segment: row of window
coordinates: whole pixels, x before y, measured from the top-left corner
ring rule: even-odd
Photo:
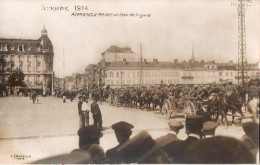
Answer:
[[[7,47],[9,46],[7,44],[4,44],[0,45],[0,51],[8,51],[8,48],[10,50],[13,51],[23,52],[26,51],[32,51],[41,52],[42,48],[42,46],[40,46],[36,48],[33,49],[31,46],[27,47],[23,46],[25,45],[23,44],[18,45],[16,49],[15,48],[14,46],[13,46],[9,48]],[[47,51],[49,50],[49,46],[47,49],[45,49],[43,50]]]
[[[108,84],[113,85],[121,85],[121,81],[123,86],[124,85],[139,84],[140,84],[140,80],[121,80],[123,81],[115,80],[116,81],[111,80],[107,80],[107,86]],[[179,83],[179,80],[143,80],[143,82],[142,80],[143,84],[151,84],[149,85],[155,84],[166,83],[170,84],[175,83],[175,84]]]
[[[108,77],[114,78],[113,77],[119,78],[123,77],[122,78],[128,77],[126,78],[135,78],[140,76],[140,72],[126,72],[120,71],[122,72],[106,72],[105,75],[106,79]],[[143,72],[142,75],[144,77],[159,77],[157,76],[166,77],[178,77],[180,74],[180,72],[172,72],[166,71],[160,72],[160,75],[158,72],[154,72],[150,71],[152,72]],[[182,76],[215,76],[215,72],[190,72],[184,71],[186,72],[181,72],[182,74]],[[227,78],[228,77],[234,77],[233,72],[225,72]],[[219,72],[219,76],[222,77],[223,73],[224,72]]]
[[[225,72],[225,76],[228,77],[233,77],[233,72]],[[224,77],[223,72],[219,72],[219,76],[222,77],[223,75]]]
[[[26,72],[27,71],[28,72],[32,72],[32,65],[30,64],[26,66],[26,69],[25,69],[23,64],[22,63],[17,67],[20,69]],[[6,69],[5,70],[13,71],[16,67],[13,66],[15,65],[10,65],[5,67]],[[36,72],[41,72],[42,70],[41,65],[36,65]],[[4,70],[2,64],[1,66],[1,70]]]
[[[111,72],[107,73],[106,71],[105,76],[106,77],[115,77],[119,78],[120,77],[125,78],[123,77],[131,78],[135,78],[140,76],[140,71],[136,72],[126,72],[120,71],[122,72]],[[164,71],[160,73],[152,71],[153,72],[144,72],[146,71],[142,72],[142,76],[145,77],[154,77],[163,76],[161,77],[179,76],[179,72],[174,72]]]
[[[24,57],[28,57],[26,58],[27,60],[27,62],[32,62],[32,58],[33,59],[31,55],[25,55],[27,56],[23,55],[18,55],[18,58],[19,62],[23,62],[24,61]],[[37,56],[34,56],[37,63],[41,62],[41,58],[42,60],[41,56],[35,55]],[[10,62],[14,62],[16,55],[10,55]],[[6,55],[1,56],[7,61],[9,60],[7,58],[9,57]]]

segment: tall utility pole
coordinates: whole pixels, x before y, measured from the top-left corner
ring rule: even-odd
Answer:
[[[117,78],[120,78],[120,85],[118,82],[117,86],[120,87],[118,86],[122,87],[122,76],[120,71],[119,58],[117,54],[117,45],[115,48],[115,59],[117,62]]]
[[[243,86],[244,86],[247,80],[247,69],[246,64],[247,66],[246,48],[246,35],[245,16],[245,12],[247,7],[251,2],[251,0],[234,0],[237,2],[230,4],[236,6],[236,8],[238,12],[238,84],[240,84]]]
[[[195,61],[194,48],[194,44],[192,42],[192,55],[191,60],[193,64]]]
[[[66,87],[66,82],[65,69],[65,64],[64,51],[64,47],[63,49],[63,74],[64,78],[63,87],[64,92]]]
[[[143,59],[142,54],[142,43],[140,43],[140,88],[142,86],[143,82],[143,76],[142,78],[143,74],[143,68],[142,63]]]

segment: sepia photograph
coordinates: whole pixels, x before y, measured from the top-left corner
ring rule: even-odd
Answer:
[[[260,53],[260,0],[106,0],[0,0],[0,164],[259,164]]]

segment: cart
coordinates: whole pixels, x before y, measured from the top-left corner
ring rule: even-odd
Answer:
[[[196,109],[194,105],[190,100],[185,97],[177,98],[173,98],[175,97],[171,96],[167,98],[169,99],[164,100],[163,106],[162,109],[162,113],[167,119],[171,118],[182,117],[186,116],[188,114],[194,114],[196,113]]]

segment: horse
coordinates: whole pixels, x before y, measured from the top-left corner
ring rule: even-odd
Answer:
[[[137,110],[137,103],[139,98],[138,97],[138,93],[135,91],[131,93],[130,96],[130,105],[132,109],[133,105],[134,105]]]
[[[153,110],[156,110],[157,106],[160,105],[160,101],[159,95],[156,93],[152,96]],[[162,107],[160,106],[160,110]]]
[[[235,113],[238,112],[241,116],[245,116],[244,115],[241,109],[243,105],[243,101],[241,97],[242,96],[238,96],[240,95],[238,94],[234,92],[230,94],[227,94],[223,97],[225,106],[225,113],[227,116],[228,111],[231,111],[232,115],[232,124],[234,124]]]
[[[211,119],[217,121],[220,115],[221,115],[221,121],[223,124],[223,119],[225,119],[225,121],[224,125],[226,125],[227,127],[228,122],[226,112],[227,112],[226,108],[225,97],[224,99],[224,94],[220,93],[219,94],[211,95],[209,98],[210,102],[209,102],[207,110],[209,111],[211,115]]]
[[[145,95],[144,104],[146,109],[150,109],[151,107],[151,106],[153,95],[149,90],[147,93],[146,91],[146,97]]]
[[[138,100],[139,104],[139,108],[141,109],[145,107],[145,106],[146,92],[144,92],[146,91],[142,92]]]

